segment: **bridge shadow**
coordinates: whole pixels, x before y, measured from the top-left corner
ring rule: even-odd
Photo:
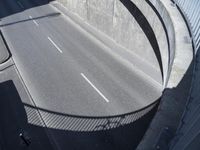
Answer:
[[[34,17],[27,19],[17,21],[4,24],[1,24],[0,27],[3,27],[13,25],[19,23],[26,22],[31,20],[35,20],[42,19],[48,17],[48,18],[51,17],[55,17],[60,15],[61,14],[56,12],[54,13],[50,13],[42,16],[36,17]]]
[[[49,150],[58,148],[72,150],[117,150],[131,150],[135,149],[145,132],[153,116],[157,109],[157,104],[151,106],[154,108],[142,113],[136,113],[134,116],[130,113],[126,115],[103,117],[97,117],[77,116],[59,113],[36,107],[32,103],[27,104],[26,100],[22,100],[12,80],[10,80],[0,84],[0,148],[9,150],[36,149],[41,150],[47,149]]]
[[[177,84],[177,85],[171,88],[165,88],[163,92],[162,98],[158,109],[153,121],[152,120],[151,129],[147,130],[148,136],[142,140],[146,142],[142,142],[139,146],[140,149],[157,149],[157,147],[162,150],[168,149],[170,148],[170,144],[172,140],[173,139],[177,140],[176,138],[180,136],[176,133],[182,123],[186,124],[183,120],[183,116],[186,111],[189,111],[188,107],[189,101],[190,101],[192,92],[196,90],[197,89],[192,88],[192,84],[196,84],[195,83],[194,79],[199,77],[196,72],[200,70],[199,66],[200,58],[197,54],[192,60],[185,73],[178,83]],[[199,100],[198,96],[196,99]],[[155,132],[152,133],[151,130]]]
[[[0,3],[0,20],[11,15],[22,12],[28,9],[30,9],[36,7],[37,7],[48,4],[49,3],[54,0],[14,0],[16,1],[10,0],[1,0]]]
[[[26,103],[20,96],[12,80],[0,84],[0,149],[16,150],[29,149],[45,149],[52,150],[50,149],[89,150],[130,150],[135,149],[142,138],[149,124],[157,109],[157,104],[153,103],[152,105],[145,109],[118,116],[100,117],[74,116],[74,115],[64,114],[36,107],[34,104]],[[28,9],[48,4],[51,1],[43,0],[20,0],[16,1],[8,0],[2,0],[0,3],[0,19],[22,12]],[[59,15],[58,13],[52,13],[30,19],[27,19],[1,24],[1,27],[12,25],[18,23],[29,21],[33,19],[40,19],[47,17]],[[158,52],[158,60],[161,59]],[[128,7],[129,2],[124,6]],[[152,42],[153,47],[157,46]],[[143,30],[147,28],[142,26]],[[153,39],[148,35],[149,39]],[[140,22],[140,19],[136,20]],[[160,64],[161,68],[162,64]]]

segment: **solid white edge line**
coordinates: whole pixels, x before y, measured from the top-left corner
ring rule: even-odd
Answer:
[[[40,26],[39,25],[32,17],[33,16],[29,16],[29,18],[33,21],[36,26]]]
[[[24,7],[20,1],[17,1],[18,5],[23,9],[24,9]]]
[[[34,19],[33,22],[37,25],[35,26],[39,26],[39,25]]]
[[[82,73],[81,72],[81,76],[91,85],[102,98],[107,102],[109,102],[109,100],[96,88],[94,84],[92,84],[92,82]]]
[[[56,48],[60,53],[64,53],[62,51],[55,43],[49,36],[48,39]]]

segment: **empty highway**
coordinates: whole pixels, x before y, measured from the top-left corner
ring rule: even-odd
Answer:
[[[133,64],[126,59],[126,55],[130,56],[129,51],[122,51],[123,57],[116,51],[102,43],[83,29],[69,18],[49,4],[42,5],[38,0],[20,0],[16,1],[8,0],[3,0],[0,6],[0,13],[1,19],[0,24],[0,28],[9,47],[13,59],[21,77],[24,82],[31,97],[37,107],[55,112],[80,116],[109,116],[122,114],[135,111],[144,107],[158,99],[161,95],[162,89],[161,74],[158,70],[158,80],[154,79],[144,72],[140,70],[140,66]],[[148,63],[139,59],[135,55],[131,55],[132,59],[140,61],[143,65],[148,67]],[[150,66],[149,68],[153,70],[154,68]]]

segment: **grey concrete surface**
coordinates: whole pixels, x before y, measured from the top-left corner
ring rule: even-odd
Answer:
[[[0,71],[3,71],[10,67],[14,65],[14,63],[12,59],[10,59],[5,62],[1,64],[0,65]]]
[[[127,58],[117,57],[119,56],[93,37],[90,37],[88,33],[78,27],[71,21],[62,15],[52,16],[48,16],[49,13],[56,13],[58,12],[48,5],[35,8],[13,15],[6,17],[2,19],[2,31],[12,53],[14,61],[37,106],[43,108],[69,114],[95,116],[107,116],[121,114],[133,111],[142,108],[147,105],[156,100],[160,97],[162,89],[161,83],[155,81],[150,78],[148,79],[142,77],[143,72],[131,65],[123,61]],[[99,93],[95,91],[93,87],[81,76],[82,72],[110,101],[108,104]],[[63,52],[61,54],[48,38],[49,36]],[[21,9],[18,5],[11,4],[14,10]],[[31,16],[39,25],[38,27],[29,16]],[[23,5],[31,5],[26,3]]]
[[[87,35],[91,35],[91,38],[95,39],[101,42],[102,42],[103,45],[107,47],[107,50],[111,51],[116,57],[121,58],[127,58],[123,60],[125,64],[126,63],[132,65],[134,65],[134,70],[140,70],[140,76],[142,76],[149,79],[151,78],[153,79],[152,82],[156,81],[162,83],[162,78],[160,74],[160,69],[154,67],[145,60],[134,53],[134,51],[130,51],[118,44],[114,41],[108,36],[91,25],[84,21],[84,22],[75,14],[64,7],[63,6],[63,5],[55,1],[51,3],[53,7],[57,9],[57,11],[61,12],[62,13],[70,20],[74,21],[75,25],[82,28],[87,32],[90,33]]]
[[[148,2],[148,1],[143,2],[136,0],[131,0],[139,9],[144,15],[145,17],[148,21],[153,30],[154,33],[156,37],[156,39],[158,43],[161,55],[163,68],[164,77],[164,86],[165,88],[168,79],[167,78],[169,74],[169,60],[174,60],[172,59],[174,58],[170,59],[169,53],[170,54],[173,56],[173,52],[171,52],[169,46],[172,46],[172,44],[168,45],[168,37],[169,33],[165,33],[167,32],[165,30],[166,26],[163,26],[162,21],[159,17],[155,10]],[[174,42],[174,38],[172,35],[169,39]],[[170,24],[168,24],[167,26],[169,29]],[[169,18],[167,17],[162,17],[165,18]],[[161,10],[164,11],[164,9]],[[170,53],[169,52],[170,50]]]
[[[9,53],[6,47],[2,37],[0,32],[0,64],[1,64],[6,61],[9,57]]]
[[[173,4],[171,1],[161,1],[163,0],[155,2],[156,1],[152,1],[152,3],[157,9],[163,19],[165,24],[166,24],[168,34],[170,41],[170,67],[169,65],[170,72],[168,82],[166,86],[167,88],[171,88],[175,87],[179,84],[190,65],[193,58],[193,54],[192,41],[190,41],[190,36],[185,22],[183,18],[178,10]]]
[[[172,54],[171,58],[175,58],[172,60],[172,66],[169,66],[171,70],[169,76],[169,80],[167,83],[166,88],[162,96],[161,103],[159,109],[152,122],[143,139],[139,145],[137,149],[140,150],[149,150],[158,148],[161,149],[169,148],[169,142],[175,133],[181,119],[181,116],[184,110],[190,89],[193,72],[193,50],[191,41],[187,42],[183,39],[189,37],[189,32],[183,18],[178,10],[170,1],[161,0],[159,1],[151,1],[162,17],[165,23],[168,28],[169,37],[173,36],[172,37],[172,43],[171,49],[173,55],[174,52],[174,57]],[[171,134],[168,140],[167,135],[163,131],[166,128],[170,129],[167,134]],[[161,141],[165,143],[165,144],[159,142]]]
[[[131,50],[140,57],[142,57],[150,62],[155,61],[155,58],[149,56],[149,50],[144,47],[145,43],[141,43],[143,46],[139,47],[134,43],[140,44],[141,41],[144,41],[146,37],[139,36],[139,33],[135,37],[135,32],[140,32],[140,34],[143,34],[139,27],[138,29],[138,24],[131,15],[129,11],[125,8],[121,2],[117,0],[99,1],[98,0],[94,1],[87,0],[83,1],[75,0],[76,1],[68,0],[58,0],[58,2],[62,3],[70,12],[74,13],[78,16],[85,22],[86,22],[107,35],[116,42],[129,50]],[[164,29],[162,24],[159,18],[156,13],[152,8],[147,2],[142,2],[135,0],[131,1],[137,6],[147,19],[151,26],[157,38],[162,58],[164,73],[164,80],[165,86],[173,87],[176,86],[183,76],[184,72],[185,72],[184,68],[188,68],[192,54],[184,54],[174,49],[183,49],[178,47],[185,47],[185,46],[189,48],[187,43],[180,46],[179,42],[183,42],[184,38],[175,38],[178,34],[183,34],[184,29],[176,29],[176,34],[174,30],[174,25],[177,22],[172,22],[171,18],[169,13],[163,4],[159,1],[151,0],[149,1],[155,8],[159,14],[164,24],[166,29]],[[185,64],[180,64],[177,69],[172,69],[172,63],[173,65],[175,55],[182,55],[181,57],[185,57],[179,60],[186,59],[189,61],[185,61]],[[169,81],[171,70],[177,70],[172,73],[173,75]],[[130,42],[124,42],[124,40],[131,40],[134,40]],[[166,43],[168,37],[169,45]],[[139,40],[135,40],[136,37],[139,38]],[[144,53],[143,53],[145,49],[148,50]],[[178,70],[183,70],[182,73]],[[168,80],[170,83],[167,85]],[[174,7],[171,4],[170,7]],[[185,38],[190,38],[187,36]],[[152,58],[153,60],[149,60]],[[179,17],[175,18],[178,19]],[[120,37],[121,39],[117,38]],[[180,67],[183,66],[183,68]]]
[[[156,57],[154,52],[148,39],[145,35],[143,31],[138,23],[131,14],[128,10],[122,3],[121,1],[117,0],[82,0],[57,0],[62,4],[72,13],[76,14],[79,17],[85,22],[89,24],[105,34],[113,40],[118,44],[122,46],[128,50],[133,52],[140,57],[141,57],[154,67],[157,68],[159,67],[156,61]],[[160,37],[164,38],[162,41],[167,40],[163,36],[164,31],[161,26],[159,31]],[[162,47],[163,41],[162,43],[160,38],[160,44],[163,51],[167,55],[166,47]],[[151,13],[151,17],[153,17],[155,21],[157,16],[156,17],[155,13]],[[168,61],[163,56],[163,62]],[[156,20],[160,23],[158,19]],[[163,67],[166,69],[166,66]],[[157,37],[159,36],[157,33]]]
[[[102,118],[92,118],[70,117],[64,114],[54,112],[42,109],[38,109],[35,105],[15,65],[14,65],[7,68],[0,72],[0,123],[0,149],[5,150],[9,149],[10,150],[29,150],[42,150],[47,149],[49,150],[66,149],[66,147],[71,150],[78,149],[84,150],[93,149],[99,150],[103,149],[107,150],[114,149],[122,150],[124,149],[130,150],[137,146],[137,142],[138,143],[147,127],[148,123],[155,112],[155,110],[149,112],[143,117],[122,127],[118,127],[114,129],[113,128],[117,122],[116,118],[111,119],[111,124],[107,124],[107,127],[103,128],[106,123],[104,120],[101,124],[98,120],[102,120]],[[41,116],[40,112],[46,113],[45,117],[50,117],[49,113],[55,117],[50,120],[53,124],[50,125],[51,122],[45,122]],[[61,128],[55,128],[55,125],[63,125],[63,121],[67,121],[68,127],[67,129]],[[96,131],[90,131],[92,122],[97,122],[93,125],[95,125],[102,130]],[[22,133],[28,142],[28,146],[24,141],[19,135]],[[82,126],[87,126],[87,130],[83,132],[77,130],[84,127]],[[76,128],[76,131],[70,130],[70,126],[72,128]],[[84,118],[86,123],[81,122]],[[58,121],[61,117],[62,121]],[[127,120],[131,120],[132,117]],[[122,124],[124,121],[122,118]]]
[[[7,140],[11,134],[9,129],[15,132],[10,142],[14,141],[17,137],[21,122],[23,127],[30,128],[28,132],[33,136],[33,143],[38,143],[37,136],[40,136],[42,144],[39,143],[40,149],[47,144],[50,149],[63,149],[69,145],[70,149],[112,149],[131,149],[137,145],[148,125],[155,110],[151,111],[146,111],[145,119],[137,116],[144,116],[144,114],[139,114],[135,117],[122,118],[122,123],[120,116],[114,120],[105,119],[100,123],[94,119],[89,122],[82,122],[82,117],[88,116],[91,117],[105,117],[113,115],[120,115],[140,109],[160,98],[162,90],[162,78],[158,68],[145,61],[142,57],[138,57],[129,51],[125,51],[113,42],[107,45],[103,42],[95,37],[102,37],[99,32],[94,31],[92,35],[87,30],[83,29],[81,25],[64,15],[60,14],[58,10],[48,5],[42,5],[38,7],[33,7],[34,1],[25,1],[15,2],[8,0],[2,2],[0,7],[1,21],[0,27],[12,54],[12,59],[16,66],[14,67],[24,87],[15,89],[15,83],[9,82],[2,83],[2,88],[5,92],[4,99],[9,97],[9,101],[3,101],[2,104],[13,109],[2,109],[2,114],[9,116],[10,122],[17,121],[17,127],[8,126],[8,130],[2,132],[10,134],[5,136]],[[108,131],[95,131],[91,126],[95,124],[97,127],[102,126],[104,130],[111,129]],[[20,90],[25,90],[28,97],[21,95]],[[87,130],[82,130],[85,125],[89,124]],[[87,80],[82,76],[82,72],[89,79]],[[9,90],[13,91],[14,95],[9,95]],[[18,89],[20,97],[14,98],[17,94]],[[5,128],[8,124],[4,123],[1,128]],[[116,129],[119,123],[124,126]],[[74,118],[68,116],[72,114],[77,117]],[[22,119],[15,119],[22,115]],[[6,66],[2,67],[5,73]],[[109,102],[104,101],[106,96]],[[33,144],[34,149],[39,149]],[[6,84],[7,90],[3,89]],[[154,75],[150,77],[151,71]],[[134,118],[138,118],[136,123]],[[37,135],[39,131],[42,135]],[[133,140],[137,133],[137,138]],[[15,140],[13,145],[17,144]],[[3,115],[1,118],[6,119]],[[152,49],[150,45],[148,49]],[[128,119],[128,123],[124,122]],[[73,128],[69,127],[73,125]]]
[[[162,23],[158,19],[155,14],[147,3],[143,5],[137,1],[133,1],[146,18],[150,28],[155,33],[155,37],[159,38],[158,43],[151,43],[142,29],[142,26],[138,24],[138,18],[135,21],[130,14],[120,1],[113,0],[107,1],[65,1],[64,6],[68,8],[68,11],[64,11],[58,4],[55,8],[48,4],[44,5],[32,6],[38,1],[27,1],[23,0],[14,2],[10,0],[1,2],[0,9],[1,22],[0,26],[3,34],[11,51],[13,60],[16,66],[16,70],[30,97],[24,103],[25,107],[20,107],[28,113],[28,122],[34,125],[48,128],[52,132],[47,132],[42,129],[43,136],[52,136],[45,141],[50,144],[52,142],[56,149],[61,149],[66,146],[64,140],[66,136],[66,132],[61,131],[61,128],[54,130],[62,120],[62,116],[67,115],[97,117],[119,115],[140,109],[160,98],[163,89],[161,72],[159,70],[159,61],[152,44],[158,44],[161,55],[164,71],[164,83],[169,75],[169,82],[166,84],[168,88],[164,93],[160,108],[139,148],[142,149],[148,149],[155,145],[155,137],[159,137],[160,133],[164,127],[173,124],[172,129],[175,129],[183,107],[179,104],[185,105],[183,101],[180,102],[180,97],[183,99],[187,96],[191,75],[188,69],[193,56],[191,44],[183,40],[189,36],[185,26],[181,26],[183,21],[177,11],[169,1],[162,1],[162,3],[158,3],[151,1],[163,19],[167,29],[161,27]],[[37,109],[38,116],[40,117],[34,120],[31,112]],[[77,120],[76,130],[82,125],[80,118],[70,124],[73,125]],[[74,137],[76,133],[68,132],[67,139]],[[82,137],[86,137],[91,140],[91,134],[87,133],[83,135],[79,133]],[[111,148],[110,142],[103,142],[107,149]],[[6,82],[13,91],[15,89],[11,82]],[[146,120],[142,121],[145,125],[150,121],[150,117]],[[79,146],[72,141],[72,149]],[[167,35],[172,40],[166,45]],[[179,110],[179,114],[173,115],[174,110]],[[10,116],[12,119],[16,117],[11,112]],[[97,149],[102,149],[101,141]],[[170,61],[169,66],[167,64],[168,56]],[[54,118],[49,117],[49,114],[53,114]],[[7,68],[5,64],[2,68],[5,70]],[[171,10],[166,12],[164,7]],[[127,131],[132,131],[126,126]],[[34,121],[41,119],[39,123]],[[100,133],[100,137],[106,133]],[[70,11],[78,15],[71,14]],[[111,140],[106,136],[106,140]],[[125,141],[123,144],[128,146]],[[150,15],[154,18],[151,20]],[[171,53],[168,55],[167,50]],[[4,108],[2,111],[7,112]],[[166,26],[169,22],[170,26]],[[159,24],[159,28],[155,27]],[[4,105],[8,105],[5,101]],[[169,110],[170,106],[174,106]],[[115,141],[123,139],[120,138]],[[90,148],[86,146],[85,149]]]

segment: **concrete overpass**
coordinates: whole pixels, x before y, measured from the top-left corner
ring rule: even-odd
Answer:
[[[110,0],[101,1],[95,0],[60,0],[51,2],[34,0],[30,1],[21,0],[16,2],[10,1],[2,1],[0,7],[2,40],[5,44],[1,50],[3,55],[1,67],[1,90],[6,94],[1,94],[4,108],[1,113],[2,123],[2,147],[13,148],[21,149],[22,147],[42,149],[62,149],[68,147],[72,149],[132,149],[138,147],[137,149],[145,149],[162,147],[162,138],[154,138],[164,136],[164,140],[168,140],[163,133],[163,129],[170,128],[170,132],[174,133],[179,123],[189,93],[193,67],[192,63],[194,54],[189,32],[185,22],[176,6],[171,1],[164,1]],[[142,141],[141,140],[161,100],[159,108],[153,120]],[[11,127],[11,122],[16,122],[16,128]],[[10,130],[15,131],[12,139]],[[12,119],[5,120],[5,114]],[[13,145],[7,144],[9,140]],[[7,58],[10,52],[10,60]],[[5,51],[6,47],[9,51]],[[13,103],[12,99],[16,99]]]

